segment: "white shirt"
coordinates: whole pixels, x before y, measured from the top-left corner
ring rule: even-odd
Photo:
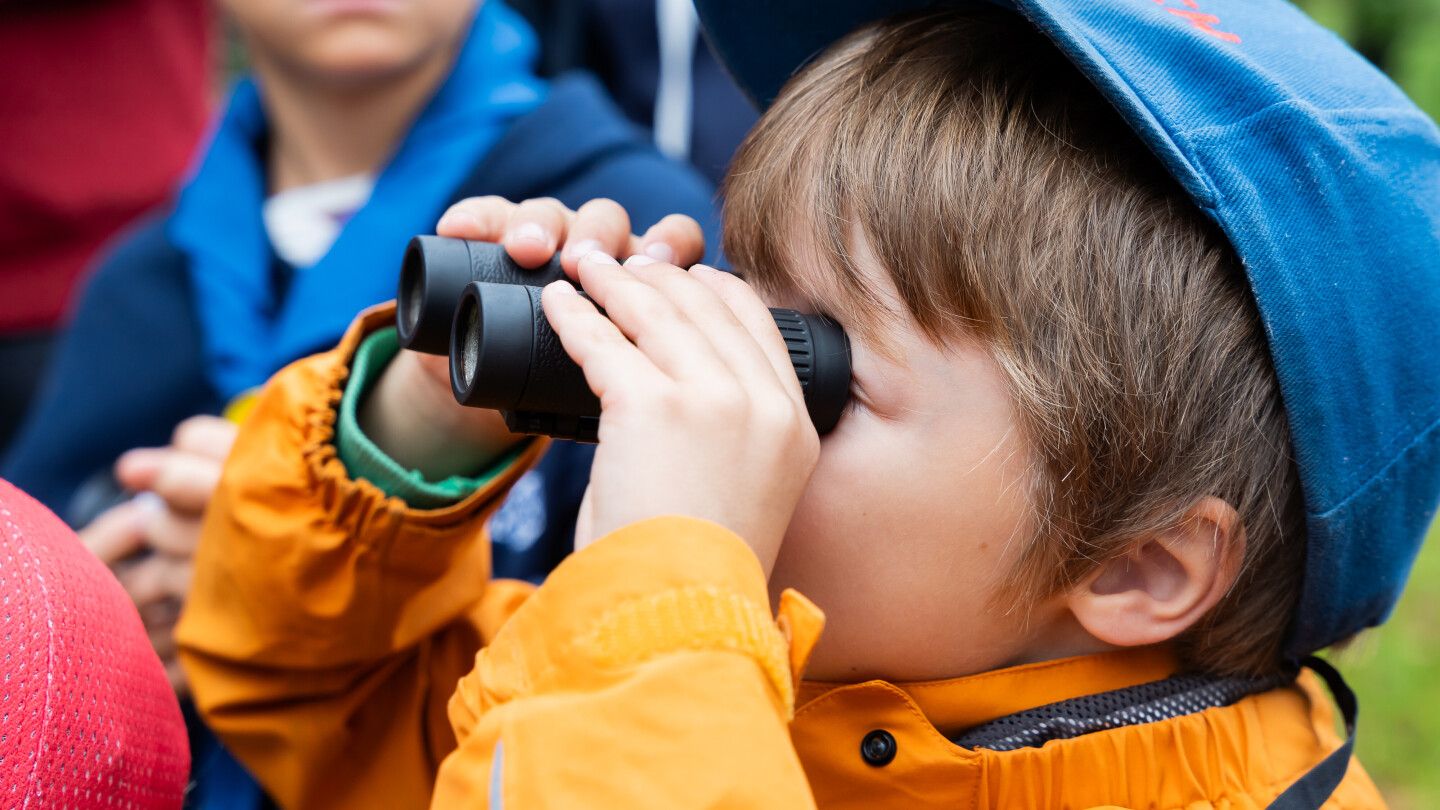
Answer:
[[[313,266],[330,250],[346,223],[369,199],[375,184],[375,175],[364,173],[288,189],[269,197],[262,206],[262,218],[270,241],[280,259],[298,270]]]

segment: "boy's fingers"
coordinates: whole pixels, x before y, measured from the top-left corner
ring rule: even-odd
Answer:
[[[574,533],[574,550],[578,552],[592,543],[596,539],[593,534],[594,516],[593,497],[592,499],[593,486],[587,484],[577,515]]]
[[[580,366],[593,392],[603,400],[623,385],[636,389],[660,383],[663,375],[641,351],[625,337],[611,320],[599,313],[593,304],[578,295],[568,282],[558,281],[547,286],[542,295],[542,303],[547,318],[568,355]]]
[[[517,205],[501,197],[493,196],[467,198],[451,206],[437,223],[436,232],[439,236],[488,242],[500,242],[505,233],[506,226]]]
[[[624,208],[614,201],[602,198],[589,201],[579,208],[569,228],[562,256],[562,264],[571,278],[577,278],[576,271],[580,259],[594,251],[600,251],[615,257],[625,256],[632,240],[630,219]]]
[[[680,267],[688,267],[703,259],[705,252],[705,240],[703,231],[698,223],[691,217],[679,214],[673,214],[665,217],[646,231],[636,252]]]
[[[534,269],[549,261],[559,246],[565,239],[569,223],[575,214],[553,198],[540,198],[525,201],[519,204],[511,214],[501,241],[512,259],[519,265],[528,269]]]
[[[594,252],[582,260],[578,270],[585,289],[624,337],[633,342],[660,371],[674,379],[706,380],[718,384],[733,373],[720,358],[708,339],[664,293],[602,254]],[[648,271],[651,275],[664,271],[677,274],[685,272],[669,265],[656,263]]]
[[[736,276],[705,265],[695,265],[690,272],[697,281],[713,291],[746,329],[762,351],[782,383],[797,401],[803,403],[803,393],[785,342],[768,307],[748,284]]]
[[[750,384],[763,386],[776,384],[776,370],[750,330],[715,291],[690,273],[659,262],[646,262],[642,257],[635,257],[625,264],[639,279],[661,291],[698,330],[709,343],[715,353],[733,374]],[[771,330],[775,329],[772,319]]]
[[[537,267],[550,259],[557,245],[564,245],[561,264],[574,279],[578,261],[594,249],[618,257],[641,254],[685,268],[703,258],[705,251],[704,231],[693,218],[678,214],[669,215],[653,226],[641,237],[632,236],[628,213],[619,204],[607,199],[592,200],[573,213],[555,199],[543,198],[516,204],[497,196],[467,198],[450,207],[437,224],[436,231],[440,236],[504,243],[513,260],[527,268]]]

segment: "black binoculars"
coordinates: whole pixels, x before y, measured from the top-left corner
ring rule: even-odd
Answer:
[[[432,354],[448,354],[452,390],[459,404],[501,410],[511,432],[596,443],[601,409],[579,366],[569,358],[543,312],[540,299],[542,285],[564,278],[558,254],[542,267],[528,271],[512,262],[501,245],[431,236],[417,236],[410,242],[403,261],[397,300],[397,329],[402,347]],[[787,345],[810,418],[820,434],[832,430],[845,409],[850,389],[850,360],[848,340],[842,328],[828,318],[781,309],[770,310]]]

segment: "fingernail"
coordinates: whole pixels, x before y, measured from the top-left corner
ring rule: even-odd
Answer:
[[[546,245],[550,244],[550,237],[544,228],[537,223],[527,222],[519,225],[510,233],[510,241],[534,241]]]
[[[549,285],[555,289],[558,293],[572,295],[578,295],[578,292],[572,284],[564,280],[559,280]]]
[[[649,257],[655,260],[668,263],[674,263],[676,259],[676,254],[672,247],[663,242],[655,242],[644,247],[644,254]]]
[[[142,514],[149,515],[157,514],[163,511],[167,508],[164,500],[156,493],[149,491],[144,491],[135,495],[131,500]]]
[[[586,254],[584,258],[592,263],[610,265],[618,265],[618,261],[603,250],[595,250]]]
[[[716,273],[720,272],[718,269],[708,265],[702,264],[695,264],[690,269],[692,272],[697,270],[703,272]]]
[[[596,240],[591,239],[587,239],[567,245],[564,252],[567,257],[583,257],[589,255],[590,253],[603,250],[602,244]]]
[[[447,229],[460,228],[466,225],[473,225],[477,226],[480,224],[476,218],[467,212],[461,211],[449,211],[444,214],[437,224],[436,229],[438,231]]]
[[[651,257],[643,254],[634,254],[626,259],[625,266],[642,266],[658,262],[657,259]]]

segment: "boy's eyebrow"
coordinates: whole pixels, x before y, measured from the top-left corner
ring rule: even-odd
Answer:
[[[795,271],[793,264],[782,270],[759,273],[750,283],[785,306],[810,314],[821,314],[840,324],[851,342],[863,341],[869,350],[889,361],[903,364],[902,348],[907,330],[898,326],[910,321],[909,313],[889,302],[881,302],[887,309],[882,313],[875,313],[868,302],[857,300],[828,279],[814,284],[802,284],[802,274],[811,278],[823,274],[819,269]],[[827,260],[825,268],[834,272]]]

